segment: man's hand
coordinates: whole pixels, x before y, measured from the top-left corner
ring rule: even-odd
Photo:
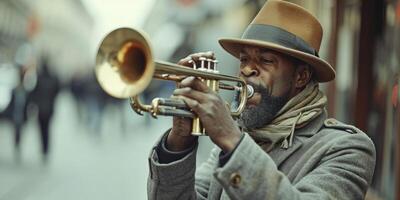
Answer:
[[[180,98],[182,98],[195,114],[199,117],[202,124],[211,140],[225,152],[229,152],[234,149],[241,138],[242,134],[231,116],[230,110],[227,107],[224,100],[215,92],[208,88],[204,82],[197,78],[193,77],[188,77],[182,81],[179,88],[174,91],[174,95]]]
[[[218,94],[211,90],[200,79],[193,77],[188,77],[178,84],[178,88],[174,92],[175,96],[184,100],[194,113],[199,117],[202,124],[211,140],[225,152],[229,152],[233,150],[239,141],[242,134],[231,116],[230,110],[226,107],[224,99],[223,101]],[[192,127],[192,120],[188,118],[174,117],[173,120],[173,127],[167,139],[167,149],[174,151],[181,151],[193,145],[196,140],[196,137],[191,135]],[[203,52],[190,55],[177,63],[180,65],[191,67],[192,65],[189,61],[193,60],[193,61],[197,62],[197,66],[199,66],[198,62],[200,57],[215,59],[213,52]]]
[[[192,119],[188,118],[178,117],[173,117],[173,125],[170,133],[167,139],[167,148],[172,151],[181,151],[187,149],[195,143],[197,137],[191,135],[192,127]],[[176,64],[189,67],[191,68],[193,64],[189,62],[193,61],[198,62],[200,57],[204,57],[212,59],[215,59],[213,52],[202,52],[198,53],[192,54],[182,59]],[[177,85],[178,88],[181,87],[179,82]]]

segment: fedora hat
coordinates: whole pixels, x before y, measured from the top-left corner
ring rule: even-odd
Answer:
[[[223,38],[219,39],[220,45],[229,53],[238,58],[242,48],[245,46],[254,46],[271,50],[285,54],[303,61],[308,64],[314,69],[315,77],[318,82],[327,82],[335,79],[335,71],[329,63],[320,58],[318,54],[323,34],[322,26],[313,15],[303,8],[295,4],[284,1],[274,0],[268,0],[253,20],[248,26],[241,38]]]

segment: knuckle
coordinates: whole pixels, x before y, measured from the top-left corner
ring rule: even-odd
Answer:
[[[176,63],[181,64],[185,62],[185,59],[181,59]]]
[[[214,114],[214,112],[210,110],[206,110],[203,115],[204,117],[208,118],[212,118]]]
[[[200,52],[192,54],[192,56],[194,60],[198,60],[200,57],[213,58],[214,58],[214,52],[210,51],[206,52]]]
[[[177,91],[178,94],[186,95],[192,92],[192,89],[189,87],[185,87],[178,89],[178,93]]]
[[[213,94],[211,94],[210,96],[209,94],[210,103],[211,101],[213,105],[217,104],[220,100],[218,96]]]
[[[181,81],[181,85],[188,86],[192,85],[194,81],[194,77],[190,76]]]
[[[187,58],[182,58],[184,59],[180,59],[178,62],[178,64],[182,65],[186,63],[188,61]]]
[[[192,109],[197,110],[201,109],[200,108],[200,103],[197,101],[193,101],[192,104]]]
[[[183,88],[183,92],[186,93],[191,93],[192,92],[192,88],[188,87],[184,87],[186,88]]]
[[[215,104],[211,104],[209,108],[210,112],[211,113],[215,113],[217,110],[218,109],[216,105]]]
[[[185,67],[189,67],[192,65],[188,62],[191,60],[192,60],[190,55],[186,57],[181,59],[177,62],[178,65],[187,66]]]

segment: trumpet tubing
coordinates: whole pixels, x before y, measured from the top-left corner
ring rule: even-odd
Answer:
[[[240,94],[240,103],[236,110],[232,111],[231,115],[236,118],[243,110],[247,100],[254,92],[251,86],[246,84],[242,78],[220,74],[217,70],[217,61],[205,58],[200,58],[201,63],[199,67],[192,60],[193,68],[191,68],[164,61],[154,61],[153,58],[150,45],[145,34],[133,29],[127,28],[120,28],[111,32],[105,37],[100,45],[96,59],[96,76],[101,87],[110,95],[117,98],[130,98],[131,108],[138,113],[149,112],[155,118],[159,115],[189,117],[193,118],[193,135],[204,135],[205,131],[202,127],[199,119],[195,114],[191,112],[183,101],[179,99],[167,99],[157,98],[152,101],[151,105],[142,104],[138,96],[150,83],[153,78],[178,82],[188,76],[192,76],[200,78],[206,83],[209,88],[216,92],[220,89],[231,90],[237,90]],[[221,82],[234,82],[238,85],[232,85]]]

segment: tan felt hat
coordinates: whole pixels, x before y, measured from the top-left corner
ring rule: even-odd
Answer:
[[[255,46],[272,50],[288,55],[308,63],[314,70],[318,82],[327,82],[335,79],[335,71],[330,64],[320,58],[318,54],[323,34],[322,26],[315,17],[303,8],[295,4],[284,1],[274,0],[268,0],[267,2],[247,28],[241,38],[222,38],[218,41],[222,47],[231,54],[239,59],[240,50],[245,46]]]

